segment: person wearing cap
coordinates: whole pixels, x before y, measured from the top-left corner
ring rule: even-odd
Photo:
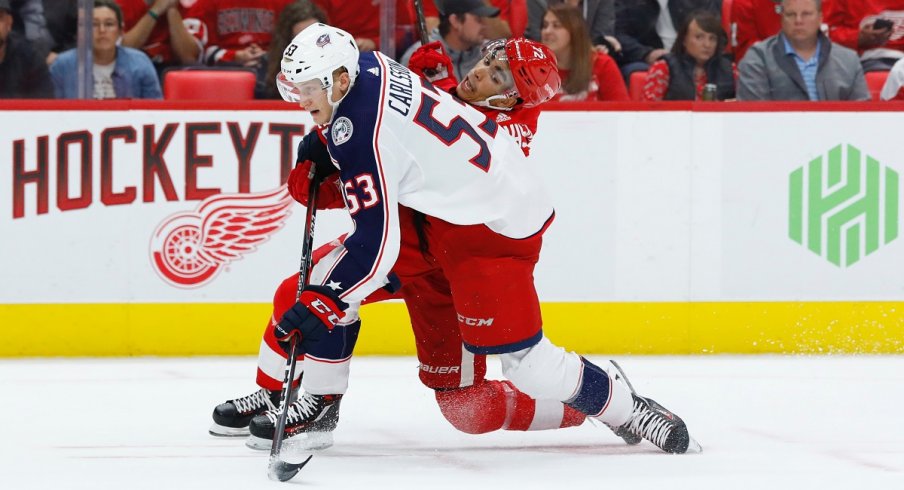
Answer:
[[[484,19],[498,16],[500,12],[498,8],[488,5],[481,0],[445,0],[440,7],[440,22],[438,27],[429,34],[429,41],[438,41],[442,44],[445,51],[451,59],[455,77],[460,80],[483,58],[482,48],[486,41],[486,28],[484,24]],[[411,56],[421,43],[417,42],[406,51],[400,62],[407,66]]]
[[[24,37],[18,33],[13,31],[13,18],[9,0],[0,0],[0,98],[53,98],[53,88],[45,61],[39,53],[35,52]]]

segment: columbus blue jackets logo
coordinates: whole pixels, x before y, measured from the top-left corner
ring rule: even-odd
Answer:
[[[331,42],[329,34],[324,33],[318,37],[315,43],[316,45],[317,46],[322,48]]]
[[[338,146],[344,143],[350,139],[353,133],[353,126],[351,121],[345,117],[341,117],[332,124],[331,136],[334,144]]]

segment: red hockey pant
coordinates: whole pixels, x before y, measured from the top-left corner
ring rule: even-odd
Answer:
[[[483,379],[485,372],[485,354],[505,353],[529,347],[542,337],[539,301],[533,283],[533,272],[541,247],[541,234],[518,240],[499,235],[483,225],[456,225],[431,217],[425,229],[429,250],[422,255],[413,223],[414,211],[400,206],[401,237],[402,241],[400,255],[393,270],[400,278],[402,286],[401,292],[410,314],[420,365],[420,378],[425,385],[432,388],[448,388],[468,386]]]

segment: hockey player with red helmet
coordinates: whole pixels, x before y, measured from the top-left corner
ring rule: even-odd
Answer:
[[[541,104],[549,100],[552,96],[547,93],[548,87],[561,85],[554,56],[548,48],[540,43],[523,38],[494,40],[484,47],[484,57],[460,82],[455,79],[450,59],[438,41],[419,47],[412,55],[409,61],[409,68],[416,73],[427,78],[433,85],[445,90],[489,115],[517,141],[528,156],[530,143],[536,131]]]
[[[557,400],[536,400],[520,391],[509,381],[485,380],[485,354],[468,355],[461,347],[461,335],[454,326],[436,329],[435,312],[421,308],[408,308],[421,362],[420,378],[425,385],[434,389],[440,410],[450,423],[463,432],[475,434],[500,430],[546,430],[580,425],[585,419],[585,414]],[[485,46],[483,59],[459,82],[454,78],[450,60],[438,41],[419,47],[408,61],[411,70],[481,111],[511,135],[525,154],[529,155],[530,143],[537,129],[540,106],[555,95],[561,82],[553,53],[543,44],[522,38],[494,40]],[[418,277],[404,282],[402,292],[416,294],[421,302],[441,305],[443,293],[420,282],[430,279]],[[635,443],[640,441],[625,434],[628,441]],[[429,345],[429,350],[419,347]]]

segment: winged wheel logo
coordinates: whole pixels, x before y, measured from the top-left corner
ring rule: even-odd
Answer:
[[[292,200],[285,185],[276,189],[260,193],[219,194],[204,199],[193,212],[182,212],[170,215],[161,222],[151,237],[151,260],[156,271],[164,281],[174,286],[188,288],[201,286],[212,280],[225,265],[253,252],[283,226],[291,211]]]

